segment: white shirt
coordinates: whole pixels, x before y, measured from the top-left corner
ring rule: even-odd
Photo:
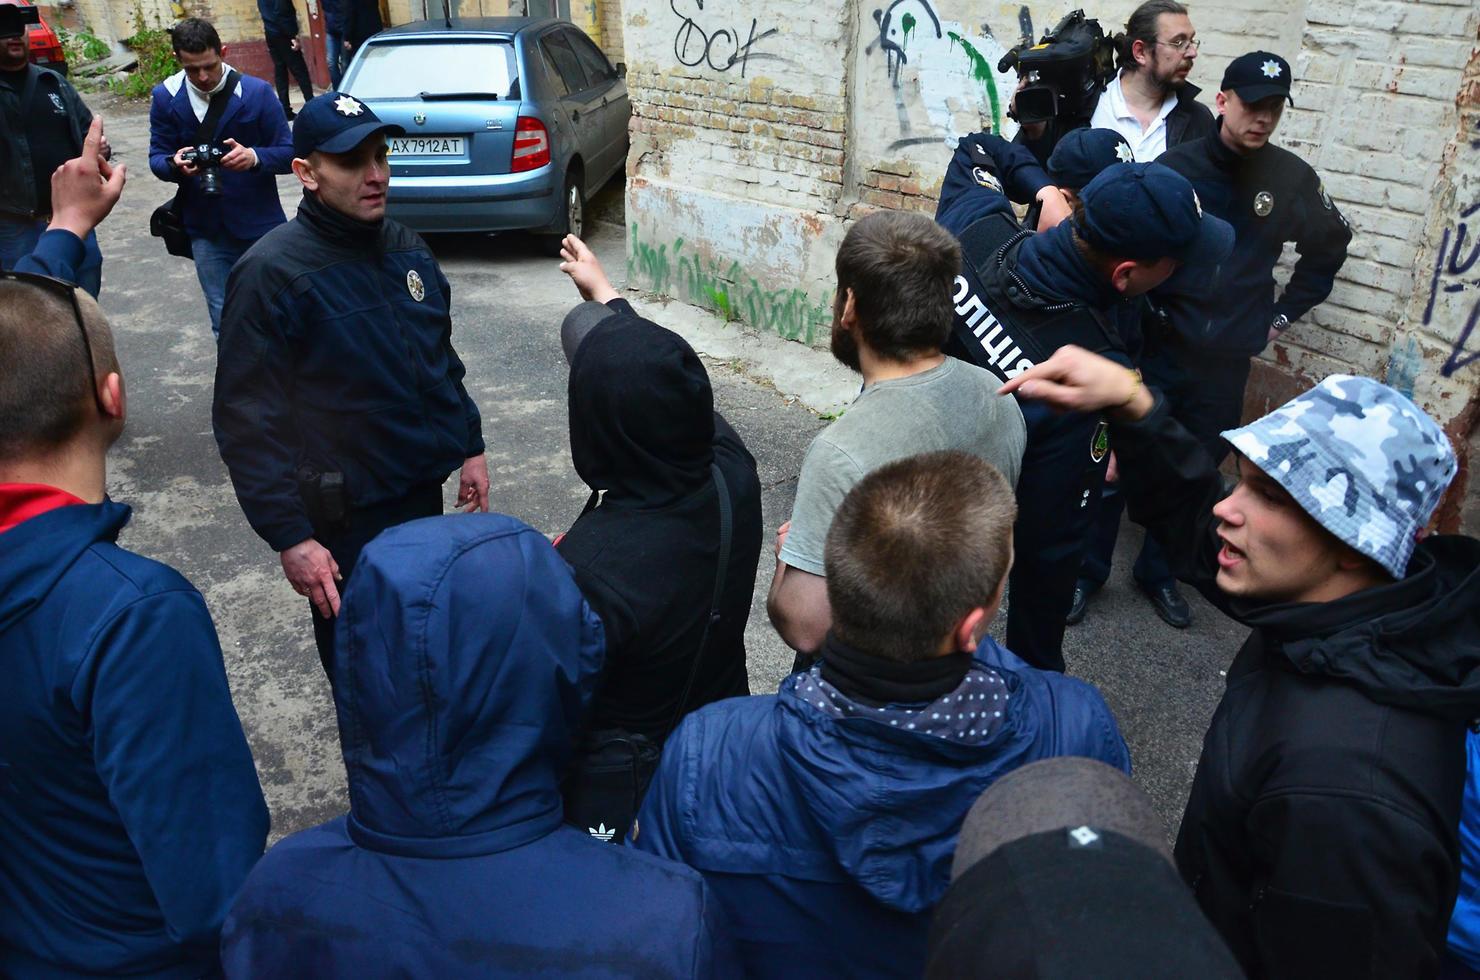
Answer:
[[[1167,118],[1178,102],[1176,92],[1169,92],[1152,124],[1143,131],[1141,123],[1127,104],[1121,83],[1122,73],[1117,75],[1098,102],[1090,123],[1091,127],[1111,129],[1120,133],[1129,144],[1136,162],[1151,162],[1167,150]]]
[[[198,121],[203,121],[209,107],[209,101],[211,97],[222,90],[233,69],[228,65],[223,63],[221,78],[213,89],[208,92],[201,92],[187,77],[186,86],[192,109]]]

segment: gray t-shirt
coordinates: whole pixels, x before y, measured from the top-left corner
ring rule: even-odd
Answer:
[[[803,461],[788,533],[780,557],[788,566],[824,576],[824,543],[835,512],[850,489],[874,468],[910,456],[931,451],[958,450],[979,456],[1001,471],[1012,486],[1017,484],[1026,438],[1025,423],[1014,397],[996,395],[1000,382],[986,370],[949,356],[943,364],[917,375],[879,382],[865,389],[843,416],[815,437]]]

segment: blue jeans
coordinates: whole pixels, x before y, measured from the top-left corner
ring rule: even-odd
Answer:
[[[0,268],[13,269],[18,261],[32,251],[47,226],[46,220],[23,220],[0,219]],[[95,298],[100,294],[102,259],[95,232],[90,232],[84,240],[84,258],[77,275],[77,284]]]
[[[343,35],[326,31],[326,58],[332,87],[337,89],[341,81],[343,72],[345,55],[343,48]]]
[[[225,295],[228,276],[236,261],[254,244],[254,240],[236,238],[223,232],[210,236],[192,236],[191,241],[197,275],[207,302],[213,334],[219,339],[221,313]]]

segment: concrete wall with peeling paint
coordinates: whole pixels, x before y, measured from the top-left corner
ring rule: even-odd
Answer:
[[[834,252],[850,221],[876,207],[932,211],[950,148],[959,135],[997,124],[1008,135],[1016,129],[1004,112],[1016,78],[995,73],[996,60],[1027,31],[1040,35],[1071,6],[959,0],[874,0],[817,5],[790,0],[624,0],[624,41],[634,108],[628,194],[629,274],[634,285],[711,309],[751,327],[812,344],[826,344]],[[1333,372],[1361,373],[1391,381],[1444,421],[1463,456],[1476,459],[1480,342],[1480,178],[1479,73],[1474,57],[1480,13],[1475,3],[1398,0],[1232,0],[1215,6],[1191,1],[1192,18],[1204,43],[1191,81],[1212,93],[1229,59],[1255,47],[1277,51],[1295,65],[1295,109],[1288,112],[1276,139],[1315,165],[1355,230],[1350,258],[1330,299],[1256,361],[1246,409],[1255,415]],[[1445,512],[1443,525],[1480,531],[1480,484],[1467,466]],[[1116,31],[1135,3],[1113,0],[1084,8]]]

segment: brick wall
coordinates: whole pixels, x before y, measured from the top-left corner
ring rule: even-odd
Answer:
[[[1069,7],[931,0],[813,5],[794,1],[624,0],[622,23],[634,109],[629,174],[629,271],[635,284],[719,311],[749,326],[824,345],[832,287],[831,258],[850,220],[876,207],[931,210],[955,137],[993,125],[1010,135],[1015,127],[1004,115],[1015,78],[996,74],[995,63],[1027,25],[1038,35]],[[1351,254],[1330,299],[1257,361],[1247,408],[1254,415],[1334,371],[1375,376],[1410,394],[1445,423],[1463,455],[1477,448],[1479,353],[1480,168],[1476,163],[1480,65],[1474,56],[1480,12],[1475,4],[1397,0],[1234,0],[1218,5],[1191,3],[1193,20],[1204,43],[1193,77],[1208,104],[1230,58],[1261,47],[1288,57],[1296,69],[1295,101],[1276,138],[1314,165],[1355,231]],[[1480,531],[1480,492],[1465,471],[1443,522]],[[1085,9],[1116,30],[1135,4],[1115,0]]]

